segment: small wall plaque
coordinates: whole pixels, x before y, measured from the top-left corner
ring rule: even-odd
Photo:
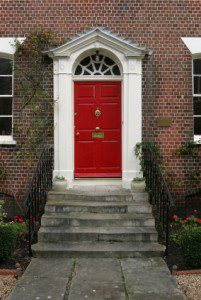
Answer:
[[[104,138],[104,132],[92,132],[92,138]]]
[[[157,126],[162,127],[167,127],[171,126],[172,122],[172,118],[170,117],[157,117],[156,120]]]

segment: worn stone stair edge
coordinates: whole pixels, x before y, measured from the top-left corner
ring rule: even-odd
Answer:
[[[120,220],[126,220],[145,219],[154,219],[152,214],[149,212],[139,213],[133,212],[135,213],[112,213],[114,214],[108,213],[92,213],[82,212],[84,213],[76,212],[63,213],[51,212],[47,212],[41,217],[43,218],[52,219],[56,219],[56,218],[60,219],[61,218],[68,219],[72,219],[91,220]]]
[[[76,242],[72,242],[50,243],[43,243],[42,242],[32,245],[33,250],[34,249],[46,249],[50,248],[54,250],[63,251],[73,250],[78,251],[92,251],[90,252],[97,251],[105,251],[109,252],[114,251],[137,251],[144,250],[142,251],[156,250],[160,251],[164,253],[165,249],[165,246],[155,242],[148,242],[150,243],[142,242],[137,242],[139,243],[131,242],[81,242],[83,243]]]
[[[109,228],[101,227],[76,227],[77,226],[73,227],[62,226],[56,227],[50,226],[48,227],[41,227],[39,231],[39,233],[65,233],[65,232],[74,234],[75,233],[90,233],[101,234],[99,233],[106,234],[119,234],[146,233],[157,233],[157,232],[154,226],[152,227],[107,227]]]
[[[146,199],[142,199],[130,201],[121,200],[119,201],[110,200],[106,201],[87,200],[83,200],[75,198],[73,199],[52,199],[47,201],[46,204],[47,205],[51,204],[55,205],[59,204],[58,205],[62,204],[65,205],[89,205],[93,206],[93,205],[102,206],[117,205],[115,206],[132,205],[136,205],[145,204],[150,205],[150,204]]]
[[[147,201],[149,197],[149,196],[147,192],[133,192],[117,194],[113,193],[111,194],[89,193],[78,193],[58,192],[52,192],[48,194],[47,198],[47,202],[55,200],[59,201],[63,201],[72,200],[77,201],[81,199],[87,201],[94,201],[94,198],[96,198],[96,201],[100,202],[100,201],[104,202],[113,201],[117,203],[123,201],[130,202]]]

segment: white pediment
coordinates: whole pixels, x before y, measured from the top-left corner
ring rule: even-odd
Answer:
[[[16,50],[15,47],[15,42],[16,40],[21,43],[26,39],[24,38],[19,38],[21,37],[16,38],[12,37],[13,38],[7,37],[2,37],[4,38],[0,38],[0,53],[2,57],[4,56],[12,59]]]
[[[127,57],[129,56],[143,58],[146,54],[150,54],[152,52],[145,48],[133,43],[132,41],[125,39],[103,28],[98,27],[79,35],[75,36],[64,44],[58,47],[52,49],[46,52],[49,56],[54,57],[71,56],[72,53],[93,44],[93,47],[98,49],[105,46],[112,48],[110,49],[115,49],[122,53]]]
[[[183,37],[181,38],[183,42],[189,50],[193,58],[200,57],[201,57],[201,37]]]

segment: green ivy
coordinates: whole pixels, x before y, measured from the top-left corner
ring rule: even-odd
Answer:
[[[180,180],[175,172],[171,171],[167,171],[166,173],[165,171],[165,177],[169,185],[173,187],[177,187],[182,186],[182,180]]]
[[[200,173],[199,170],[190,170],[187,176],[189,177],[187,178],[191,181],[198,181],[200,177]]]
[[[191,141],[189,141],[185,144],[179,147],[176,151],[177,154],[182,155],[187,155],[196,156],[198,155],[197,144],[193,141],[189,140]]]
[[[157,160],[160,166],[162,167],[163,164],[161,150],[160,152],[160,147],[155,143],[151,141],[143,141],[145,142],[137,143],[135,146],[135,150],[134,148],[135,154],[135,156],[139,159],[141,168],[141,171],[144,171],[144,162],[145,164],[143,157],[143,149],[149,149],[154,152],[155,157]]]
[[[4,191],[5,187],[5,183],[7,176],[7,171],[2,167],[0,167],[0,179],[2,182],[2,191]]]

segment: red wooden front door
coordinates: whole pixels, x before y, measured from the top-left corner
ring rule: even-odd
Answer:
[[[121,173],[122,169],[121,164],[121,82],[75,82],[75,115],[74,119],[75,145],[75,177],[121,177]]]

